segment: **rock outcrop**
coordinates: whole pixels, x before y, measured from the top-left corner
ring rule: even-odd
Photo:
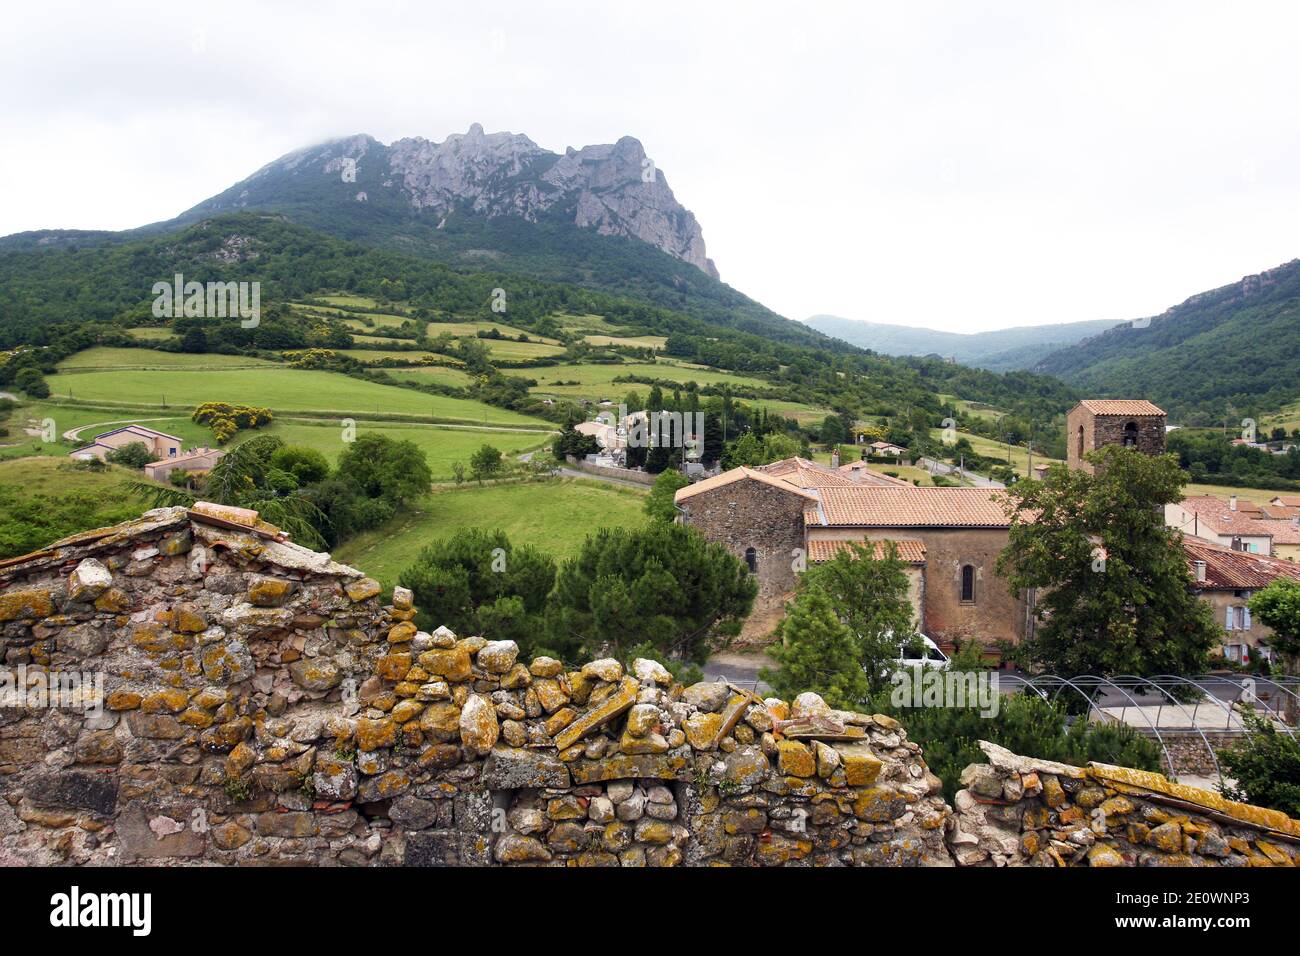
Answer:
[[[280,176],[319,176],[325,179],[368,183],[364,192],[352,187],[345,195],[371,203],[400,196],[397,206],[433,217],[440,225],[463,210],[489,218],[514,216],[533,222],[553,215],[601,234],[639,239],[717,279],[718,271],[707,255],[701,228],[694,215],[677,201],[662,172],[656,168],[637,139],[625,136],[614,144],[569,148],[562,156],[540,147],[525,135],[502,132],[487,134],[478,123],[463,134],[452,134],[439,143],[419,137],[400,139],[387,146],[368,136],[356,135],[297,151],[268,164],[244,182],[195,209],[208,214],[278,202],[275,183]],[[368,175],[372,168],[381,170],[377,176]]]

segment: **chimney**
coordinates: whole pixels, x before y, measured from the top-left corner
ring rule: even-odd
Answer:
[[[831,468],[838,468],[840,464],[840,456],[838,448],[837,446],[832,452],[831,459]]]
[[[1232,494],[1229,502],[1230,506],[1230,510],[1235,512],[1238,508],[1238,497],[1236,494]]]
[[[1205,583],[1206,579],[1207,563],[1203,560],[1194,560],[1195,579],[1197,583]]]

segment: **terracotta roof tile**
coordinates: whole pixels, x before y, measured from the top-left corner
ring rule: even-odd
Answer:
[[[1078,403],[1094,414],[1103,415],[1153,416],[1165,416],[1165,412],[1157,406],[1147,400],[1084,400]]]
[[[692,484],[677,491],[674,499],[677,504],[696,495],[717,489],[743,479],[751,479],[793,494],[815,501],[817,496],[794,485],[789,482],[757,470],[742,466]]]
[[[820,492],[822,520],[816,523],[831,526],[903,527],[1010,527],[1011,521],[1003,505],[1003,489],[858,485],[851,488],[825,488]]]
[[[1265,536],[1271,534],[1271,529],[1257,526],[1271,523],[1257,519],[1251,514],[1239,510],[1233,511],[1228,500],[1208,495],[1188,496],[1180,503],[1183,509],[1197,516],[1197,520],[1192,527],[1201,528],[1220,534]],[[1184,527],[1180,529],[1188,533],[1189,527]]]
[[[806,489],[837,486],[848,486],[853,484],[852,480],[831,469],[804,458],[794,457],[760,466],[757,470],[769,475],[780,478],[798,487]]]
[[[866,462],[858,461],[841,465],[838,470],[846,474],[854,475],[854,483],[862,484],[911,486],[911,482],[882,473],[867,466]]]
[[[1228,549],[1185,535],[1182,541],[1187,561],[1194,578],[1196,573],[1195,561],[1206,562],[1206,578],[1204,582],[1197,582],[1195,586],[1203,590],[1251,590],[1265,587],[1279,576],[1300,580],[1300,565],[1286,560]]]
[[[849,551],[849,544],[860,544],[865,543],[839,540],[812,539],[808,543],[808,561],[820,562],[829,560],[842,551]],[[915,539],[891,539],[896,546],[899,559],[910,564],[924,564],[926,560],[926,548],[923,542]],[[875,543],[875,558],[883,557],[887,541],[878,539]]]

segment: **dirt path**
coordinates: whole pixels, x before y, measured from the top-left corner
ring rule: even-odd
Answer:
[[[168,417],[130,419],[87,424],[64,432],[62,438],[74,443],[80,441],[79,434],[83,430],[103,427],[107,425],[128,424],[168,420]]]

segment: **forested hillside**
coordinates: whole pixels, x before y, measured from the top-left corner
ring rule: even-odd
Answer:
[[[1085,393],[1099,397],[1144,397],[1164,407],[1176,423],[1211,424],[1276,410],[1300,395],[1300,264],[1298,260],[1194,297],[1154,318],[1126,324],[1046,357],[1034,370],[1060,377]]]

